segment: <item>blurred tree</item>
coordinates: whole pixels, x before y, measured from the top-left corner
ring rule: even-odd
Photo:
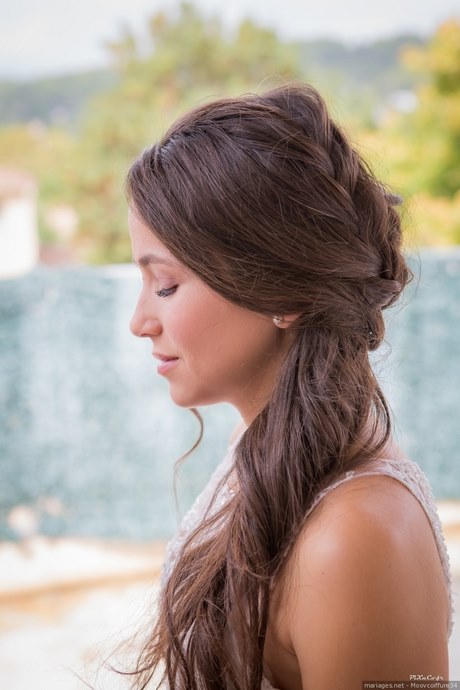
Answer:
[[[437,196],[453,197],[460,189],[460,21],[453,19],[444,23],[439,27],[430,43],[423,49],[408,49],[404,56],[406,64],[415,70],[426,74],[430,80],[418,89],[419,105],[412,115],[406,118],[404,125],[404,134],[413,151],[412,160],[419,162],[413,168],[410,185],[413,191],[427,192]]]
[[[332,40],[325,39],[302,41],[299,45],[301,61],[305,68],[313,78],[312,82],[331,103],[341,122],[362,128],[378,126],[380,111],[385,108],[395,92],[414,90],[426,77],[413,71],[401,62],[401,52],[409,46],[423,46],[426,40],[414,34],[403,34],[367,44],[349,45]]]
[[[171,12],[159,12],[150,19],[142,36],[124,28],[118,40],[108,45],[113,61],[112,88],[97,96],[88,107],[83,124],[66,133],[64,124],[48,128],[39,122],[0,128],[0,156],[2,164],[21,168],[36,175],[40,185],[40,213],[42,236],[53,242],[52,228],[46,228],[48,209],[56,204],[71,204],[80,218],[78,235],[70,240],[82,259],[100,262],[129,260],[130,254],[126,226],[126,206],[123,195],[123,180],[130,162],[159,136],[182,110],[210,98],[265,88],[287,78],[308,77],[328,99],[334,114],[352,130],[365,157],[371,161],[377,173],[412,203],[408,211],[416,226],[409,233],[419,244],[460,243],[460,22],[453,20],[442,25],[428,43],[405,50],[404,65],[396,83],[389,78],[395,69],[395,53],[414,37],[402,37],[373,47],[350,49],[319,41],[306,53],[306,46],[283,43],[273,31],[259,27],[246,19],[232,32],[225,30],[217,19],[202,16],[190,3],[184,3]],[[417,89],[417,106],[413,112],[403,113],[387,104],[378,130],[369,116],[365,132],[365,116],[374,108],[364,85],[365,79],[381,82],[381,90],[392,84]],[[408,67],[414,71],[414,80],[405,81]],[[343,62],[348,81],[336,66]],[[320,68],[323,63],[330,63],[332,72]],[[360,85],[360,92],[349,75]],[[72,91],[69,77],[68,92]]]
[[[62,76],[36,78],[29,81],[10,81],[0,80],[0,125],[6,125],[21,122],[39,121],[47,125],[64,127],[75,132],[78,128],[78,123],[86,102],[98,93],[113,87],[116,81],[116,76],[112,71],[105,69],[100,69]]]
[[[33,121],[27,124],[16,124],[0,128],[0,158],[2,165],[24,171],[34,176],[39,184],[38,212],[40,236],[42,243],[57,240],[47,226],[44,218],[49,207],[62,202],[68,195],[68,185],[72,172],[76,174],[72,164],[77,152],[75,139],[66,131],[61,128],[50,128],[38,121]],[[68,172],[67,178],[64,174],[64,170]]]
[[[405,217],[407,236],[411,244],[430,246],[460,244],[460,21],[453,19],[442,24],[424,47],[412,47],[405,50],[402,57],[405,64],[420,74],[423,80],[417,90],[417,101],[415,109],[408,113],[390,111],[380,129],[374,132],[359,133],[360,148],[380,177],[389,181],[391,187],[407,200]]]
[[[122,189],[124,176],[130,163],[144,147],[152,143],[181,111],[208,98],[265,87],[281,79],[301,77],[296,47],[281,42],[273,31],[258,27],[249,20],[242,22],[233,34],[226,33],[218,20],[204,18],[190,3],[182,3],[173,15],[159,12],[150,19],[146,39],[141,39],[125,28],[120,39],[109,46],[119,78],[118,86],[92,102],[84,125],[75,163],[79,178],[72,176],[71,195],[80,217],[79,248],[88,259],[101,262],[130,260],[130,251],[126,228],[126,210]]]

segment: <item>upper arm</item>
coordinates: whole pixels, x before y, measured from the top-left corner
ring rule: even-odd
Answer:
[[[355,508],[332,512],[326,530],[301,536],[291,573],[289,636],[299,666],[304,690],[328,690],[336,686],[346,690],[361,689],[363,680],[408,680],[411,674],[439,675],[447,679],[448,671],[447,643],[442,616],[438,615],[423,573],[423,563],[417,562],[394,523],[371,510]]]

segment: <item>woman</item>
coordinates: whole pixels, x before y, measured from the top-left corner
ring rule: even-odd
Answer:
[[[239,409],[243,422],[224,460],[188,516],[167,555],[157,623],[139,659],[135,686],[144,688],[156,669],[164,669],[161,687],[208,690],[219,688],[301,690],[361,689],[363,680],[408,680],[410,675],[448,676],[447,642],[452,616],[448,559],[430,488],[420,470],[394,443],[387,404],[369,364],[369,351],[376,350],[385,335],[382,310],[394,303],[411,277],[401,250],[401,230],[394,197],[376,180],[328,114],[324,102],[312,87],[292,84],[261,95],[219,100],[193,109],[176,122],[159,143],[143,153],[130,170],[127,182],[133,255],[145,281],[131,325],[135,335],[150,338],[175,404],[190,408],[226,401]]]

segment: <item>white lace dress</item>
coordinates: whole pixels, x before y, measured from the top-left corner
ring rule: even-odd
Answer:
[[[365,468],[347,472],[317,495],[313,503],[306,514],[306,518],[326,495],[336,487],[356,477],[371,476],[381,474],[392,477],[407,487],[420,503],[424,510],[432,527],[445,577],[450,603],[450,613],[448,633],[449,638],[452,631],[454,613],[452,591],[452,583],[449,559],[440,521],[437,511],[431,487],[424,473],[416,463],[405,458],[396,460],[386,459],[370,462]],[[239,436],[228,448],[224,458],[215,471],[206,487],[185,516],[177,533],[168,545],[163,568],[162,579],[163,583],[167,580],[180,550],[186,539],[191,532],[198,524],[208,510],[216,489],[231,466],[234,449],[239,440]],[[228,485],[224,484],[210,510],[213,514],[228,501],[233,491]],[[267,678],[263,678],[261,690],[277,690],[269,682]]]

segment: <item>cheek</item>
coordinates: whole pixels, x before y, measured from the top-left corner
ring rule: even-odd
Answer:
[[[199,326],[194,319],[190,318],[182,319],[176,324],[175,335],[180,346],[184,351],[184,355],[187,355],[189,359],[197,356],[197,349],[199,350],[200,345]]]
[[[225,374],[230,367],[236,376],[240,370],[245,370],[248,365],[259,365],[275,344],[275,330],[261,318],[238,309],[212,294],[195,287],[183,295],[181,301],[176,303],[166,328],[174,341],[178,355],[182,355],[194,371]]]
[[[211,344],[218,341],[225,333],[231,321],[231,312],[227,304],[217,297],[207,291],[199,292],[195,299],[189,299],[184,306],[186,311],[186,317],[184,317],[181,329],[189,338],[199,340],[205,345]]]
[[[182,353],[184,357],[193,360],[200,358],[200,353],[209,348],[213,347],[216,337],[216,332],[214,314],[207,304],[201,300],[188,296],[176,304],[174,312],[168,320],[166,325],[166,329],[169,333],[176,344],[178,349],[178,354]]]

